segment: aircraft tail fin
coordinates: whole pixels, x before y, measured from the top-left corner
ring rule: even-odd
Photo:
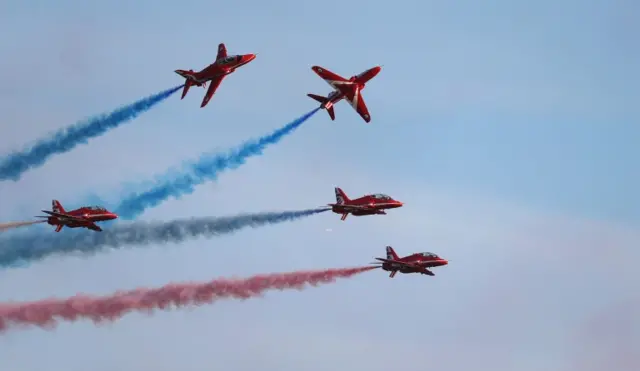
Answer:
[[[65,213],[65,210],[59,201],[54,199],[53,201],[52,199],[52,212],[57,213]]]
[[[386,259],[391,260],[398,260],[399,258],[393,247],[389,246],[386,246]]]
[[[337,187],[334,188],[336,200],[336,204],[341,205],[345,203],[351,201],[341,188]]]
[[[327,111],[332,121],[335,120],[335,114],[333,106],[331,106],[327,108]]]
[[[175,72],[186,80],[185,83],[182,93],[181,98],[182,100],[186,96],[191,86],[196,85],[200,86],[204,86],[204,84],[200,84],[196,82],[194,82],[195,80],[194,75],[194,71],[192,70],[187,71],[183,70],[176,70]]]
[[[328,98],[321,96],[313,94],[307,94],[307,96],[321,103],[321,108],[326,109],[331,119],[331,120],[335,120],[335,114],[333,106],[330,102]]]
[[[192,84],[190,80],[188,79],[187,78],[182,92],[181,99],[185,99],[184,98],[189,90]]]
[[[312,94],[307,94],[307,96],[315,100],[324,105],[324,104],[327,100],[327,98],[318,95]]]

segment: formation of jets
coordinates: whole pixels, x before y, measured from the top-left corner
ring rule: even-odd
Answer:
[[[346,100],[365,122],[369,123],[371,119],[369,112],[361,93],[367,82],[377,75],[382,70],[379,65],[347,79],[322,67],[314,66],[311,69],[334,89],[327,97],[311,94],[306,95],[319,102],[321,107],[327,111],[331,119],[335,121],[335,114],[333,106],[341,100]],[[256,58],[256,54],[234,55],[228,56],[226,47],[224,43],[220,43],[215,61],[197,73],[192,70],[175,70],[175,73],[186,79],[181,98],[185,97],[191,86],[205,87],[208,81],[210,84],[201,103],[201,108],[207,105],[224,78],[236,70],[252,61]]]
[[[336,203],[328,204],[333,212],[341,215],[341,220],[344,221],[350,213],[354,216],[377,215],[387,215],[385,210],[403,207],[403,203],[385,194],[378,193],[365,195],[351,200],[341,188],[335,186],[335,190]],[[386,271],[391,272],[389,277],[392,278],[399,272],[404,274],[411,273],[418,273],[431,276],[435,274],[428,269],[429,268],[447,265],[448,261],[431,252],[426,252],[416,253],[403,257],[399,257],[391,246],[386,246],[386,258],[375,258],[378,262],[372,263]]]
[[[319,66],[310,68],[334,89],[326,97],[313,94],[306,95],[320,103],[320,108],[325,109],[332,120],[335,120],[334,105],[342,100],[346,100],[367,124],[372,120],[362,95],[365,85],[382,70],[379,65],[347,79]],[[191,70],[175,70],[176,73],[185,79],[181,100],[185,97],[191,86],[205,87],[209,81],[209,86],[201,103],[201,107],[206,107],[225,77],[256,58],[256,54],[228,55],[225,43],[220,43],[215,62],[198,72]],[[118,215],[100,206],[86,206],[67,212],[57,200],[52,200],[52,211],[42,210],[48,216],[37,216],[46,219],[47,223],[55,227],[55,231],[59,232],[63,227],[74,228],[85,228],[98,232],[103,231],[95,222],[118,219]],[[385,194],[378,193],[365,195],[351,200],[340,187],[335,187],[336,203],[328,204],[333,212],[341,215],[341,220],[345,221],[349,214],[355,216],[378,215],[386,215],[386,210],[403,207],[403,203]],[[415,253],[404,257],[399,257],[391,246],[386,246],[386,258],[376,258],[376,265],[390,273],[389,277],[393,278],[397,273],[417,273],[433,276],[429,268],[446,265],[448,261],[430,252]]]

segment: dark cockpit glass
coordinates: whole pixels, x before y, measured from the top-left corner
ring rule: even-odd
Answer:
[[[374,194],[373,197],[377,199],[383,200],[387,200],[391,199],[390,197],[384,194]]]
[[[422,256],[430,258],[438,258],[438,256],[436,254],[428,252],[424,252],[423,251]]]
[[[89,207],[90,210],[97,211],[105,211],[107,210],[103,207],[99,206],[93,206]]]
[[[236,60],[236,56],[229,56],[225,58],[219,63],[222,64],[229,64],[235,61]]]

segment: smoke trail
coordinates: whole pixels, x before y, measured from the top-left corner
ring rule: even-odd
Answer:
[[[46,222],[42,220],[38,220],[36,221],[15,222],[5,223],[0,223],[0,232],[10,229],[17,228],[23,226],[27,226],[39,223],[41,223]]]
[[[62,321],[74,322],[80,319],[88,319],[96,323],[116,320],[133,311],[146,312],[159,309],[178,308],[191,305],[195,306],[212,303],[218,300],[227,298],[246,299],[257,297],[269,290],[304,289],[308,285],[314,286],[333,282],[339,278],[348,278],[376,268],[370,267],[333,269],[259,275],[243,279],[218,279],[201,283],[170,284],[156,289],[141,288],[123,292],[117,292],[109,296],[97,297],[78,294],[66,299],[45,299],[40,301],[21,303],[8,303],[0,304],[0,331],[7,331],[11,325],[32,325],[50,329]]]
[[[220,172],[230,169],[235,169],[244,163],[247,158],[261,154],[264,149],[270,145],[278,143],[283,138],[292,132],[319,110],[318,108],[298,118],[290,123],[266,136],[248,141],[236,148],[226,153],[208,154],[203,155],[196,161],[185,165],[186,169],[179,174],[167,174],[161,177],[166,180],[160,181],[147,191],[133,194],[124,199],[115,211],[121,219],[128,220],[134,219],[148,208],[156,206],[172,196],[177,198],[183,195],[192,193],[195,186],[203,183],[208,180],[215,180]]]
[[[228,217],[215,217],[195,218],[162,222],[140,222],[117,225],[102,232],[84,231],[61,233],[43,233],[13,236],[8,238],[0,239],[0,267],[13,267],[22,262],[29,262],[38,261],[55,254],[86,253],[95,253],[107,247],[116,248],[132,245],[142,245],[176,243],[199,237],[211,237],[219,235],[232,233],[247,227],[257,228],[261,226],[291,221],[328,211],[328,207],[299,211],[270,212],[253,214],[244,214]]]
[[[0,158],[0,180],[12,180],[16,181],[29,169],[41,166],[53,155],[68,152],[78,145],[85,143],[90,139],[102,135],[107,131],[131,120],[166,99],[182,87],[182,85],[142,99],[132,104],[119,108],[112,112],[91,118],[60,130],[48,138],[42,139],[29,148],[9,154],[4,158]]]

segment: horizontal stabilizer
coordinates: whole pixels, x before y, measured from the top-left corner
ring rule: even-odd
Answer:
[[[419,268],[419,266],[415,264],[405,262],[397,260],[394,260],[382,258],[375,258],[375,259],[385,263],[389,263],[397,265],[402,265],[408,267],[412,267]]]
[[[335,120],[335,111],[334,113],[333,103],[326,97],[321,96],[314,94],[307,94],[307,96],[315,100],[321,104],[321,108],[326,109],[331,119],[331,120]]]
[[[322,104],[324,104],[327,100],[327,98],[318,95],[312,94],[307,94],[307,96],[317,101]]]
[[[71,215],[63,213],[54,212],[45,210],[40,210],[43,212],[50,215],[60,219],[69,220],[80,222],[86,221],[86,219],[84,218],[78,217]]]

